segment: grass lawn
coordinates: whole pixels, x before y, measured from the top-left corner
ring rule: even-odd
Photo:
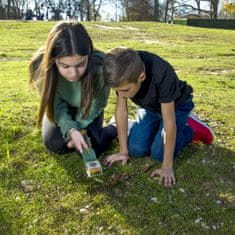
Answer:
[[[122,45],[137,49],[148,50],[165,58],[174,66],[180,78],[187,81],[194,87],[195,113],[212,127],[217,138],[214,146],[192,145],[186,148],[175,162],[177,185],[171,188],[166,188],[150,177],[151,171],[160,165],[147,158],[132,159],[128,165],[104,169],[104,175],[98,180],[86,178],[81,158],[74,153],[61,156],[53,154],[46,150],[41,141],[40,132],[35,126],[36,116],[39,98],[36,92],[29,89],[27,84],[28,76],[27,66],[31,56],[37,48],[43,44],[50,29],[54,23],[5,21],[0,21],[0,234],[166,234],[235,234],[235,135],[235,31],[229,30],[197,28],[180,25],[171,25],[145,22],[119,23],[84,23],[92,37],[96,47],[105,51],[113,47]],[[105,114],[106,121],[114,114],[115,97],[112,92]],[[106,154],[117,152],[117,144],[115,141]],[[135,114],[135,107],[130,104],[131,116]]]

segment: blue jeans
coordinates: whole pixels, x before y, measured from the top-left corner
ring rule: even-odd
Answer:
[[[157,112],[153,112],[145,109],[141,109],[142,113],[141,118],[138,117],[139,121],[134,124],[130,132],[128,139],[128,150],[130,155],[134,157],[140,157],[150,155],[154,160],[161,161],[163,160],[164,149],[163,138],[163,122],[162,118],[161,113]],[[184,104],[177,106],[175,111],[176,119],[176,124],[177,128],[175,150],[174,157],[187,145],[192,141],[193,136],[193,132],[191,128],[186,124],[188,116],[193,108],[194,106],[191,96]]]

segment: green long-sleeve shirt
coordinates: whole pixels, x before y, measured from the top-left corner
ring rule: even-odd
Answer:
[[[81,113],[80,109],[81,97],[81,82],[79,81],[74,82],[70,82],[61,76],[59,77],[57,87],[56,96],[55,94],[54,113],[55,120],[60,129],[65,139],[68,132],[71,128],[80,129],[86,128],[90,124],[94,121],[94,120],[103,110],[106,105],[110,89],[105,85],[103,80],[102,65],[99,68],[99,77],[95,85],[95,89],[94,94],[97,94],[93,97],[91,105],[90,110],[86,118],[83,119]],[[74,118],[70,113],[71,107],[77,111]]]

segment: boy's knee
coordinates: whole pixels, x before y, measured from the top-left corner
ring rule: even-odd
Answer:
[[[161,146],[158,146],[154,147],[154,145],[151,149],[151,158],[154,160],[161,162],[163,161],[163,150]]]
[[[158,133],[155,137],[155,139],[153,143],[152,142],[151,151],[151,158],[154,160],[162,162],[163,160],[164,149],[163,136],[163,131],[159,132]]]
[[[129,142],[128,146],[128,150],[129,154],[130,155],[134,157],[142,157],[148,154],[150,152],[146,149],[145,149],[141,146],[137,144],[130,144]]]

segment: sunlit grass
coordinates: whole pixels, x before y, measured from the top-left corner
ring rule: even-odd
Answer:
[[[197,28],[184,26],[145,22],[117,23],[84,23],[92,37],[97,48],[107,51],[113,47],[122,45],[141,50],[148,50],[165,58],[174,66],[180,78],[194,86],[195,113],[212,127],[216,136],[216,142],[214,146],[191,145],[181,153],[175,164],[177,185],[170,189],[162,187],[154,180],[149,177],[151,170],[145,172],[146,166],[155,163],[148,158],[134,159],[126,166],[119,166],[109,169],[104,169],[104,175],[99,182],[86,178],[83,163],[78,155],[74,153],[61,156],[48,152],[41,142],[40,131],[36,129],[35,122],[39,98],[36,92],[29,89],[27,84],[28,76],[27,66],[31,56],[38,47],[42,46],[50,29],[54,23],[1,21],[0,26],[0,188],[0,234],[199,234],[234,234],[235,230],[233,217],[235,188],[234,182],[235,112],[234,96],[235,82],[235,31],[228,30]],[[105,113],[106,122],[112,117],[115,106],[115,93],[112,92]],[[112,176],[120,171],[127,179],[115,184]],[[105,154],[118,151],[116,141]],[[135,113],[135,106],[130,104],[131,118]],[[21,185],[25,181],[29,183],[29,189]]]

